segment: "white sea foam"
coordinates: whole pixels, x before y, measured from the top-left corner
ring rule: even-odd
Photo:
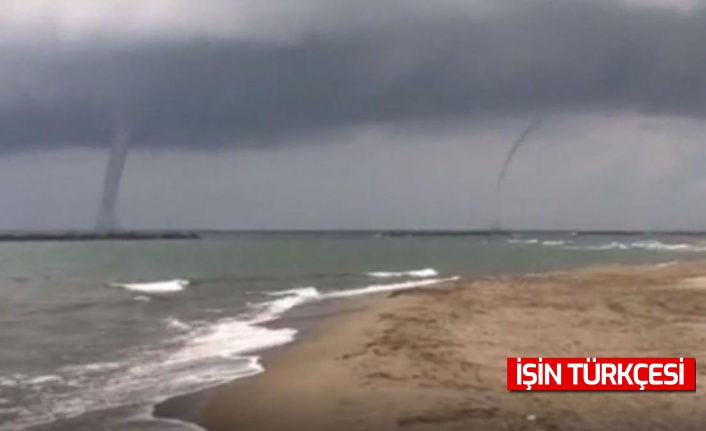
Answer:
[[[150,302],[151,300],[151,298],[147,296],[141,295],[139,295],[135,297],[132,299],[138,302]]]
[[[41,407],[41,411],[19,412],[11,422],[0,423],[0,431],[9,431],[52,422],[58,419],[69,419],[88,412],[136,404],[155,404],[171,397],[199,391],[230,380],[251,376],[264,370],[260,364],[258,356],[245,356],[256,351],[287,343],[293,340],[296,333],[294,329],[270,329],[229,318],[190,332],[182,337],[183,345],[175,351],[165,352],[158,347],[151,351],[146,350],[133,358],[119,370],[107,370],[103,374],[79,372],[80,366],[73,366],[73,378],[69,379],[70,371],[64,370],[65,377],[53,376],[39,376],[16,382],[15,386],[31,390]],[[62,393],[47,392],[44,388],[56,384],[76,388]]]
[[[197,391],[231,380],[251,376],[264,371],[256,352],[292,342],[298,333],[295,328],[270,328],[261,324],[275,320],[291,309],[308,302],[331,298],[341,298],[372,293],[428,286],[458,279],[453,277],[413,280],[398,283],[377,284],[355,289],[323,293],[314,287],[304,287],[269,293],[271,300],[258,304],[247,314],[230,318],[219,319],[212,323],[187,325],[175,318],[166,319],[165,324],[182,330],[168,345],[179,347],[164,350],[165,344],[143,349],[125,363],[112,362],[74,365],[57,370],[57,375],[24,376],[18,375],[0,377],[0,385],[29,387],[42,398],[42,413],[24,412],[10,423],[0,425],[2,431],[54,421],[58,418],[67,419],[87,412],[128,405],[157,403],[167,398]],[[45,387],[56,383],[76,388],[69,393],[46,396]],[[165,289],[159,288],[157,292],[162,293]]]
[[[264,371],[257,356],[251,356],[256,352],[288,343],[294,340],[298,330],[291,328],[268,328],[260,325],[278,318],[287,311],[309,300],[319,298],[319,293],[313,286],[270,294],[277,299],[259,304],[255,307],[255,314],[220,319],[205,326],[189,327],[173,317],[167,323],[171,326],[177,326],[187,332],[180,336],[181,345],[179,349],[137,364],[120,373],[120,377],[111,384],[119,388],[129,381],[132,386],[138,385],[143,388],[140,392],[153,393],[152,397],[169,395],[205,388],[228,380],[249,376]],[[160,376],[169,376],[169,389],[162,388],[164,382],[152,382]],[[238,365],[234,366],[232,361],[237,361]]]
[[[355,296],[375,293],[409,289],[429,286],[446,282],[455,281],[459,279],[459,277],[450,277],[448,278],[441,278],[410,281],[398,283],[371,285],[364,288],[346,290],[327,293],[324,297],[328,298],[339,298]]]
[[[650,240],[648,241],[640,241],[631,243],[630,246],[633,248],[650,250],[663,251],[706,251],[706,246],[702,245],[682,243],[665,243],[655,240]]]
[[[613,241],[613,242],[601,244],[591,244],[583,245],[567,246],[563,249],[570,250],[576,250],[597,251],[620,250],[628,250],[630,249],[629,245],[622,243]]]
[[[566,244],[566,241],[556,240],[546,240],[541,242],[541,244],[545,246],[562,246]]]
[[[16,386],[18,382],[17,383],[17,379],[13,378],[6,377],[0,376],[0,386],[11,387]]]
[[[508,243],[513,244],[535,244],[539,243],[539,239],[527,239],[515,238],[511,238],[507,240]]]
[[[511,238],[506,241],[511,244],[531,245],[540,244],[544,246],[559,247],[565,250],[592,251],[616,251],[639,250],[654,251],[677,252],[706,252],[706,244],[672,243],[668,243],[657,240],[648,240],[629,242],[624,242],[614,241],[595,244],[584,244],[564,241],[562,240],[547,240],[541,241],[537,239],[525,239]]]
[[[25,384],[34,385],[44,385],[46,384],[59,382],[63,379],[59,376],[55,375],[42,375],[44,376],[39,376],[29,379]]]
[[[109,286],[114,287],[127,289],[127,290],[149,294],[160,294],[180,292],[181,291],[190,284],[189,280],[181,279],[176,279],[172,280],[143,283],[110,283]]]
[[[274,296],[283,296],[283,298],[265,304],[268,311],[264,312],[256,321],[260,322],[271,320],[271,316],[277,316],[296,306],[310,301],[334,298],[341,298],[376,293],[417,288],[430,286],[446,282],[456,281],[460,277],[449,277],[447,278],[438,278],[419,280],[411,280],[397,283],[377,284],[370,285],[365,287],[321,293],[315,287],[308,287],[281,291],[271,292],[267,295]]]
[[[187,330],[191,328],[191,326],[174,317],[170,317],[164,320],[167,327],[174,329],[181,330]]]
[[[98,373],[117,369],[123,366],[124,364],[117,362],[105,362],[103,363],[91,363],[87,364],[75,365],[68,366],[61,368],[61,371],[70,375],[83,375],[87,373]]]
[[[673,252],[706,252],[706,245],[700,244],[676,243],[667,243],[656,240],[646,240],[644,241],[638,241],[627,243],[614,241],[608,243],[565,246],[564,249],[569,250],[605,251],[612,250],[637,250],[650,251]]]
[[[164,364],[169,365],[174,365],[181,362],[192,362],[196,360],[213,357],[222,358],[232,358],[288,343],[294,340],[297,330],[289,328],[275,329],[266,328],[250,322],[233,319],[224,319],[204,330],[195,332],[182,348],[165,359]]]
[[[278,297],[277,299],[260,305],[266,310],[255,320],[259,323],[277,318],[282,314],[291,309],[306,302],[313,300],[320,299],[322,294],[314,287],[304,287],[300,288],[268,293],[268,295]]]
[[[413,270],[408,271],[394,272],[371,272],[366,275],[377,278],[395,278],[402,277],[425,278],[434,277],[438,276],[438,272],[433,268],[427,268],[423,269]]]

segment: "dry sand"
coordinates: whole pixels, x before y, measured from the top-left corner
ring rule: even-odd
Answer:
[[[430,289],[400,292],[383,297],[367,298],[367,307],[325,320],[307,339],[268,357],[265,374],[228,384],[212,393],[197,420],[211,431],[462,430],[706,430],[706,392],[525,392],[508,392],[505,388],[505,361],[507,357],[551,357],[680,356],[697,358],[697,385],[706,369],[702,358],[706,358],[706,263],[695,262],[668,266],[616,267],[539,275],[511,276],[456,283]]]

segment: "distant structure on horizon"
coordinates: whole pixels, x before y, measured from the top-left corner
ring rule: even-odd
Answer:
[[[113,232],[120,229],[116,214],[116,207],[121,180],[129,148],[130,134],[130,130],[124,122],[119,122],[116,128],[115,135],[111,147],[103,187],[101,203],[97,217],[95,228],[96,232],[105,233]]]

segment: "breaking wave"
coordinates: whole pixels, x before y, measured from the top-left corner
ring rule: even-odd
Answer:
[[[598,244],[574,245],[567,246],[563,246],[562,249],[569,250],[574,250],[597,251],[620,250],[630,250],[630,245],[622,243],[613,241],[608,243]]]
[[[430,286],[446,282],[456,281],[460,277],[451,277],[447,278],[440,278],[420,280],[415,280],[398,283],[371,285],[364,288],[345,290],[327,293],[324,297],[327,298],[339,298],[355,296],[375,293],[409,289]]]
[[[191,326],[174,317],[170,317],[166,319],[165,320],[165,325],[170,328],[172,329],[181,330],[187,330],[191,328]]]
[[[567,250],[580,250],[597,251],[618,250],[622,251],[635,250],[665,252],[706,252],[706,245],[700,244],[676,243],[667,243],[656,240],[645,240],[647,241],[623,242],[619,242],[615,241],[607,243],[599,244],[574,245],[562,247]]]
[[[446,282],[456,281],[460,277],[450,277],[446,278],[439,278],[419,280],[412,280],[398,283],[380,284],[371,285],[361,288],[334,291],[322,293],[313,287],[309,287],[268,293],[272,296],[286,296],[283,298],[272,302],[267,306],[271,309],[275,309],[279,310],[285,308],[290,309],[298,305],[309,301],[349,297],[375,293],[417,288],[430,286]]]
[[[425,269],[397,272],[373,272],[367,273],[368,276],[378,278],[396,278],[403,277],[424,278],[435,277],[439,275],[435,269],[431,268],[425,268]]]
[[[507,243],[512,244],[523,244],[528,245],[540,243],[538,239],[527,239],[515,238],[511,238],[507,240]]]
[[[612,241],[600,243],[581,243],[581,241],[553,240],[541,240],[534,238],[525,239],[511,238],[506,241],[510,244],[529,245],[539,245],[549,247],[555,247],[564,250],[589,251],[625,251],[634,250],[666,252],[706,252],[706,243],[673,243],[656,240],[645,240],[629,242]]]
[[[195,322],[187,324],[172,316],[162,321],[164,325],[180,333],[166,342],[144,347],[127,361],[92,364],[75,364],[58,369],[56,374],[31,376],[27,375],[0,376],[0,387],[15,387],[31,393],[40,404],[37,411],[16,411],[6,423],[0,423],[0,430],[6,431],[49,423],[59,419],[69,419],[89,412],[124,406],[158,403],[168,398],[198,391],[234,379],[250,376],[264,371],[255,352],[285,344],[294,340],[297,330],[290,328],[267,328],[260,324],[276,319],[289,309],[303,302],[311,290],[304,289],[300,292],[293,291],[274,300],[260,304],[249,313],[212,322]],[[0,418],[10,414],[7,409],[0,409]],[[52,389],[60,387],[65,389],[59,392]]]
[[[148,294],[162,294],[179,292],[189,285],[191,281],[184,279],[176,279],[172,280],[143,283],[131,283],[127,284],[119,283],[109,283],[109,287],[122,288],[130,291]]]
[[[10,430],[52,422],[58,419],[69,419],[88,412],[123,406],[154,404],[169,398],[205,389],[235,379],[251,376],[265,371],[257,352],[292,342],[296,337],[298,329],[286,327],[269,328],[265,323],[276,320],[289,310],[306,303],[333,298],[342,298],[373,293],[428,286],[458,279],[456,278],[429,278],[384,284],[374,284],[359,288],[337,291],[322,292],[312,286],[266,293],[267,300],[252,305],[242,314],[209,322],[184,322],[174,317],[168,317],[161,322],[177,332],[165,342],[143,347],[126,361],[69,365],[59,369],[53,374],[0,376],[0,387],[21,389],[38,397],[39,410],[10,412],[8,408],[0,408],[0,417],[12,414],[12,418],[0,426],[0,430]],[[113,286],[149,294],[181,291],[188,283],[185,279],[164,282],[135,284],[114,284]]]
[[[631,245],[632,248],[649,250],[668,251],[706,251],[706,246],[704,245],[689,244],[683,243],[670,244],[654,240],[634,242]]]

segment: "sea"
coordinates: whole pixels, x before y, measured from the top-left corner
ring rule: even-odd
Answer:
[[[570,233],[494,235],[393,234],[328,232],[324,233],[209,233],[199,239],[159,241],[0,242],[0,431],[37,430],[140,430],[161,431],[198,429],[194,424],[152,417],[155,403],[267,371],[258,360],[263,351],[295,341],[301,328],[270,324],[301,305],[332,302],[370,293],[437,286],[446,281],[493,275],[570,269],[610,263],[640,263],[669,265],[676,261],[706,257],[706,237],[672,235],[606,236]]]

